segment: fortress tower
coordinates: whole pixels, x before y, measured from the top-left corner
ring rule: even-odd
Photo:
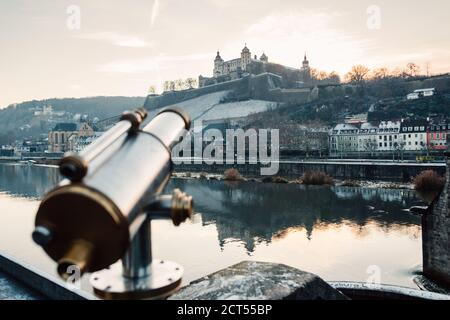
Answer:
[[[311,70],[308,59],[307,58],[306,52],[305,51],[304,59],[302,63],[301,72],[304,84],[305,83],[309,83],[311,80]]]
[[[247,71],[247,64],[248,66],[251,62],[251,53],[246,44],[241,53],[241,69],[245,71],[246,69]]]
[[[214,77],[217,77],[221,75],[221,65],[223,64],[224,60],[221,58],[220,53],[218,50],[217,53],[216,57],[214,61],[214,72],[213,70]]]

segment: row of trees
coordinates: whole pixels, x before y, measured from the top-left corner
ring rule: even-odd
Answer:
[[[413,78],[417,77],[421,75],[421,70],[420,66],[412,62],[407,64],[404,68],[396,68],[391,70],[385,67],[378,68],[371,70],[367,67],[363,65],[357,65],[353,66],[351,70],[346,74],[344,78],[346,82],[355,84],[360,85],[367,81],[371,81],[382,80],[391,78],[399,78],[404,79]],[[428,75],[428,69],[427,72]]]
[[[329,73],[325,71],[321,71],[317,69],[313,68],[311,70],[311,79],[319,84],[340,84],[341,82],[340,76],[337,72],[333,71]]]
[[[165,92],[168,91],[179,91],[192,89],[194,88],[198,88],[198,80],[194,78],[188,78],[184,79],[179,79],[175,80],[165,81],[163,85],[163,89]],[[157,93],[156,86],[151,85],[149,89],[149,93],[151,94],[155,94]]]

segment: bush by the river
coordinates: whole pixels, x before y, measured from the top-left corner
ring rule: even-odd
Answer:
[[[316,171],[308,171],[303,174],[303,175],[301,179],[304,185],[334,185],[334,179],[324,172]]]
[[[428,191],[439,191],[444,187],[445,183],[445,178],[444,178],[434,171],[432,170],[428,170],[421,172],[419,175],[414,178],[414,186],[417,191],[427,192]]]
[[[243,179],[243,178],[240,173],[237,169],[231,168],[233,169],[227,169],[224,173],[224,180],[229,181],[242,181]]]

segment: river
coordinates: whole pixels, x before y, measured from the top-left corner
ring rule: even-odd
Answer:
[[[416,272],[421,270],[422,256],[420,218],[404,210],[415,205],[423,205],[422,201],[412,190],[398,190],[340,187],[308,187],[299,185],[267,184],[251,182],[230,183],[221,181],[176,178],[170,182],[167,189],[179,188],[194,196],[196,214],[194,220],[176,228],[170,222],[158,221],[153,223],[153,248],[155,257],[176,261],[185,267],[184,284],[188,282],[244,260],[268,261],[285,264],[318,274],[326,280],[367,281],[378,277],[382,283],[416,288],[413,279]],[[31,240],[34,218],[41,196],[59,181],[58,169],[47,167],[0,164],[0,251],[13,256],[54,276],[55,265]]]

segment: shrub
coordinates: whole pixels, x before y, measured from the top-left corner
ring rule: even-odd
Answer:
[[[302,177],[303,184],[308,185],[333,185],[334,183],[334,179],[324,172],[314,171],[308,171],[307,173],[306,171]]]
[[[417,191],[440,191],[443,187],[445,183],[445,178],[441,177],[439,174],[432,170],[428,170],[421,172],[419,175],[414,178],[414,186]]]
[[[237,169],[231,168],[233,169],[227,169],[224,173],[224,180],[229,181],[239,181],[243,180],[243,179],[240,173]]]

